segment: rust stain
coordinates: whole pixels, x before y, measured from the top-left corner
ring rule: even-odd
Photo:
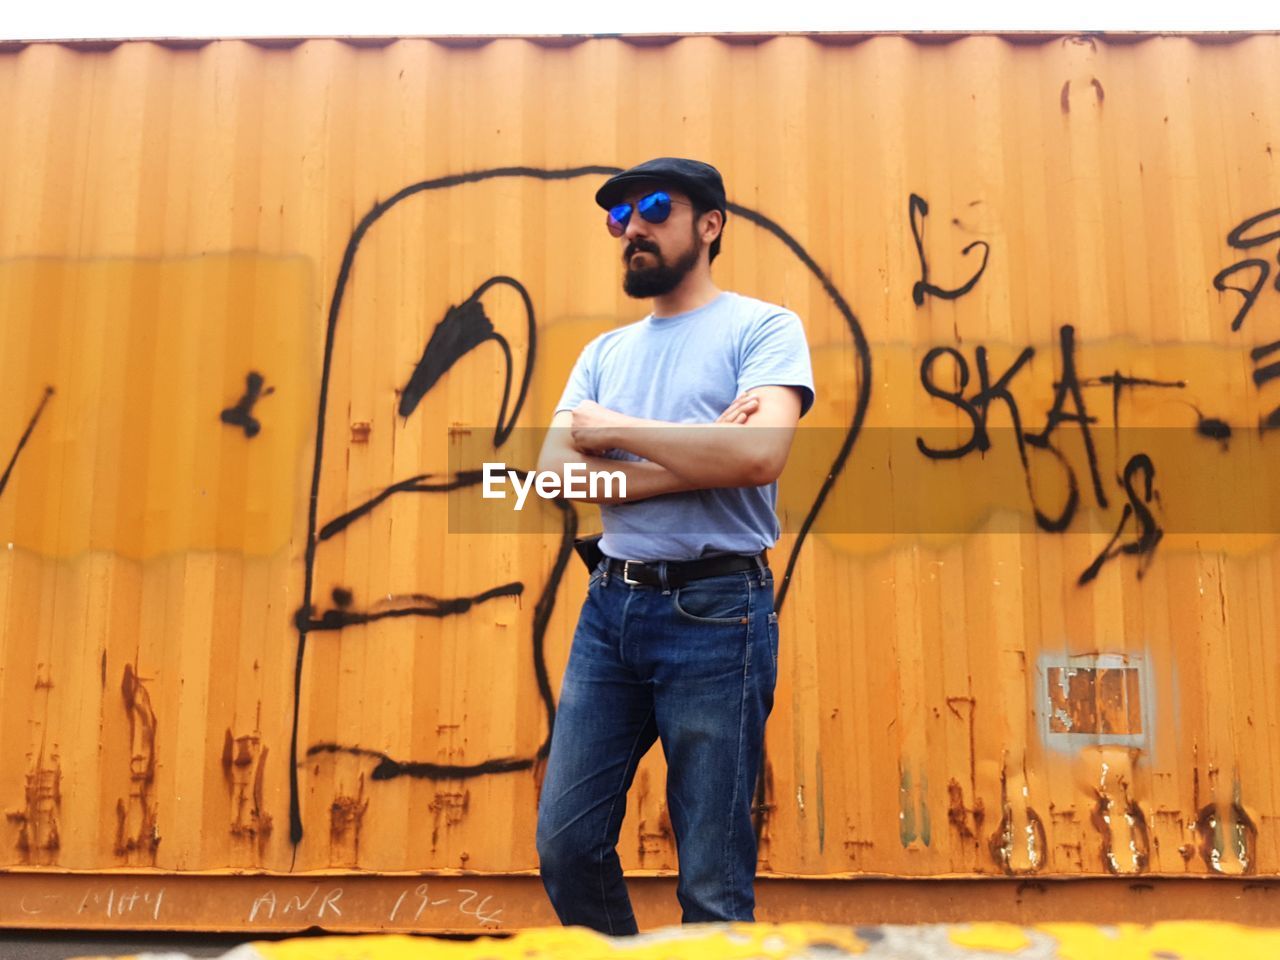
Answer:
[[[1063,85],[1060,92],[1060,109],[1063,114],[1069,114],[1071,109],[1070,102],[1070,96],[1071,80],[1066,80]],[[1095,95],[1095,101],[1100,107],[1105,99],[1105,92],[1101,83],[1096,77],[1089,77],[1089,83]]]
[[[532,774],[536,798],[540,801],[542,788],[544,783],[548,756],[548,752],[539,752],[535,759],[532,770]]]
[[[1053,733],[1137,735],[1142,734],[1141,681],[1139,669],[1135,667],[1065,667],[1053,666],[1046,671],[1047,690],[1050,711],[1049,730]]]
[[[270,835],[272,827],[272,816],[264,811],[264,776],[267,757],[269,752],[266,747],[262,747],[257,762],[252,791],[253,803],[252,809],[253,815],[257,818],[258,836],[263,842]]]
[[[1045,828],[1042,820],[1026,799],[1028,790],[1025,784],[1025,771],[1022,778],[1021,798],[1010,800],[1008,766],[1001,771],[1001,795],[1002,817],[989,842],[992,857],[1005,873],[1011,876],[1033,875],[1043,867],[1047,845]]]
[[[1114,875],[1134,875],[1147,872],[1150,862],[1151,839],[1146,816],[1133,793],[1134,767],[1141,755],[1138,749],[1118,746],[1093,746],[1081,751],[1076,766],[1077,784],[1085,794],[1094,798],[1089,820],[1100,836],[1100,852],[1104,868]],[[1114,675],[1118,671],[1105,671]]]
[[[365,779],[363,772],[358,778],[355,796],[336,793],[330,805],[330,838],[332,862],[353,865],[358,862],[361,831],[364,817],[370,802],[364,795]]]
[[[1110,873],[1118,875],[1140,874],[1147,870],[1150,858],[1150,837],[1145,817],[1139,806],[1128,797],[1127,788],[1122,788],[1122,800],[1118,801],[1102,792],[1098,791],[1098,802],[1092,812],[1091,819],[1102,838],[1102,863]]]
[[[231,812],[230,835],[238,841],[251,843],[255,846],[260,857],[273,828],[273,817],[264,810],[264,776],[269,749],[263,746],[259,732],[236,737],[228,727],[225,734],[222,761],[223,774],[230,794]]]
[[[1084,873],[1083,852],[1083,844],[1078,842],[1073,843],[1060,842],[1055,845],[1056,849],[1063,851],[1073,862],[1073,866],[1078,870]]]
[[[970,793],[976,798],[977,794],[976,759],[977,754],[975,722],[976,700],[971,696],[948,696],[946,700],[946,705],[949,711],[958,719],[967,720],[968,730],[969,762],[969,779]],[[975,828],[981,824],[981,817],[982,805],[980,800],[975,800],[975,809],[979,814],[975,819]],[[958,709],[957,704],[967,704],[967,713],[962,715]],[[972,684],[971,676],[968,681]]]
[[[1065,48],[1069,44],[1077,46],[1085,46],[1089,47],[1091,51],[1096,53],[1097,47],[1095,39],[1091,36],[1081,35],[1082,36],[1064,37],[1060,44]]]
[[[869,840],[850,839],[843,841],[843,847],[848,858],[856,867],[861,867],[863,854],[874,850],[874,842]],[[847,828],[851,830],[854,829],[850,823]]]
[[[151,793],[154,784],[156,765],[156,734],[157,722],[149,694],[142,680],[135,673],[131,664],[125,664],[121,689],[130,729],[130,782],[128,798],[117,801],[117,831],[114,850],[116,856],[127,859],[129,863],[155,864],[156,853],[160,840],[157,819],[157,804]]]
[[[672,848],[674,836],[666,804],[660,802],[654,830],[648,829],[648,819],[640,819],[638,826],[638,855],[642,863],[648,855],[662,855],[668,853]],[[663,866],[668,866],[664,861]]]
[[[1257,827],[1239,802],[1227,804],[1211,803],[1200,809],[1195,826],[1201,858],[1213,873],[1233,876],[1248,875],[1256,872]],[[1184,858],[1190,859],[1189,849]]]
[[[431,845],[433,852],[437,845],[442,826],[446,830],[462,822],[469,811],[470,803],[470,790],[463,789],[459,791],[440,790],[436,792],[430,806],[433,816],[433,824],[431,838]]]
[[[753,827],[757,838],[757,863],[760,870],[769,871],[769,855],[771,840],[771,815],[776,805],[774,801],[774,780],[773,765],[766,756],[761,774],[757,781],[756,791],[752,808]]]
[[[963,788],[957,780],[951,779],[948,785],[948,822],[956,832],[959,841],[967,845],[971,844],[976,851],[978,844],[978,837],[985,815],[984,806],[981,798],[975,798],[972,809],[965,806]]]
[[[6,812],[6,819],[18,827],[16,846],[24,865],[51,865],[56,863],[56,855],[60,848],[59,818],[61,799],[61,773],[59,757],[56,753],[51,755],[46,765],[43,745],[26,776],[24,806],[22,810]]]
[[[639,769],[634,780],[634,791],[636,796],[635,810],[644,811],[648,802],[649,794],[649,774],[647,769]],[[643,839],[644,833],[643,819],[638,828],[640,838],[639,853],[642,863],[645,853],[645,848]]]

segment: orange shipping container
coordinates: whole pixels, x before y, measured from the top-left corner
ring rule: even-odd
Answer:
[[[575,357],[590,337],[644,313],[620,291],[619,263],[591,194],[609,172],[653,155],[697,155],[723,170],[732,204],[715,276],[721,286],[789,306],[806,324],[819,391],[782,482],[778,548],[781,674],[757,805],[761,870],[776,915],[854,916],[825,878],[975,879],[1278,877],[1280,384],[1280,37],[700,37],[7,45],[0,59],[0,684],[0,924],[471,929],[551,920],[537,881],[533,829],[542,761],[585,577],[569,541],[599,522],[594,508],[538,507],[517,528],[481,509],[474,472],[488,459],[528,468]],[[657,750],[641,766],[623,831],[623,864],[636,878],[669,877],[676,864]]]

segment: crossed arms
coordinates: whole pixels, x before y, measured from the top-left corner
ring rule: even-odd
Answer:
[[[798,390],[787,386],[761,386],[743,393],[711,424],[682,424],[627,416],[587,400],[572,411],[561,411],[554,416],[539,458],[538,469],[563,473],[565,462],[585,463],[588,471],[623,471],[626,475],[627,503],[663,494],[710,488],[757,486],[774,482],[784,468],[802,404]],[[602,457],[598,453],[615,447],[643,458],[640,462]],[[588,502],[617,503],[623,498],[603,495]]]

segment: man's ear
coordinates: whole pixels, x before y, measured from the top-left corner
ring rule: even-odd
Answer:
[[[724,218],[722,213],[718,210],[711,210],[703,214],[703,221],[700,227],[703,242],[708,245],[720,236],[723,228]]]

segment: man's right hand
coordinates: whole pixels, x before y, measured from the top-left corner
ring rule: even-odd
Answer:
[[[722,423],[745,424],[751,415],[758,411],[759,399],[748,394],[742,394],[736,398],[724,412],[716,419],[715,423]]]

